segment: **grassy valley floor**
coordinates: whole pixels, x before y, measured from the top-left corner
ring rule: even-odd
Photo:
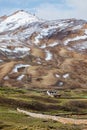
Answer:
[[[54,115],[59,116],[72,118],[79,119],[87,119],[87,91],[85,90],[57,90],[61,95],[61,97],[59,98],[53,98],[49,97],[46,93],[46,90],[36,89],[30,89],[18,88],[0,87],[0,130],[86,130],[87,128],[87,127],[85,124],[81,125],[69,124],[63,124],[56,121],[43,119],[33,118],[17,112],[17,108],[18,108],[32,112],[46,114]]]

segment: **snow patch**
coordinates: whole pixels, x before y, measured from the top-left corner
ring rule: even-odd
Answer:
[[[61,81],[59,81],[58,84],[58,86],[63,86],[65,84]]]
[[[10,77],[6,76],[5,75],[4,80],[8,80],[9,78]]]
[[[18,69],[24,67],[29,67],[30,65],[29,65],[20,64],[16,65],[14,69],[13,68],[12,72],[18,72]]]
[[[48,35],[53,33],[54,32],[57,27],[58,29],[58,25],[54,25],[56,26],[49,26],[49,27],[42,30],[41,32],[41,36],[48,36]]]
[[[42,63],[38,61],[37,63],[40,64]]]
[[[72,30],[77,30],[82,28],[82,25],[80,25],[73,27]]]
[[[87,28],[85,31],[85,34],[87,34]]]
[[[30,48],[25,47],[21,48],[23,47],[18,47],[14,49],[13,52],[23,52],[23,53],[30,50]]]
[[[17,79],[18,81],[22,80],[25,75],[20,75]]]
[[[11,52],[16,53],[20,52],[24,53],[30,51],[30,48],[26,47],[16,47],[16,48],[12,50],[7,48],[6,46],[2,46],[1,48],[0,46],[0,50],[5,51],[3,52],[13,53]]]
[[[68,72],[67,74],[65,74],[64,73],[63,78],[68,78],[69,76]]]
[[[46,48],[46,44],[44,44],[39,48],[43,49]]]
[[[45,60],[48,61],[52,59],[52,53],[51,55],[50,51],[46,50],[45,53],[46,51],[46,56]]]
[[[5,47],[0,47],[0,51],[1,49],[2,51],[10,53],[11,51],[11,50]]]
[[[55,75],[58,79],[60,76],[61,75],[55,74]]]
[[[73,47],[81,51],[87,49],[87,42],[83,42],[83,43],[75,45]]]
[[[37,46],[40,41],[40,39],[44,39],[43,38],[50,35],[56,31],[56,28],[58,28],[58,25],[54,26],[49,26],[48,28],[42,29],[39,33],[35,38],[34,44],[35,43]]]
[[[76,41],[80,40],[85,39],[87,38],[87,35],[83,35],[85,36],[78,36],[74,38],[65,40],[64,43],[64,45],[69,45],[67,44],[71,41]]]
[[[39,40],[43,38],[40,34],[36,36],[35,39],[34,43],[37,45],[39,45],[37,44],[41,41]]]
[[[49,45],[47,46],[52,47],[56,46],[60,43],[57,42],[55,42]]]
[[[41,64],[41,59],[39,58],[36,59],[37,63],[37,64]]]
[[[1,64],[3,61],[4,60],[0,60]]]

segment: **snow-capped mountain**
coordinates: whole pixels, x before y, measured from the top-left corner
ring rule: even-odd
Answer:
[[[59,20],[49,21],[38,18],[36,16],[22,10],[20,10],[8,16],[2,16],[0,19],[0,67],[1,71],[0,78],[1,84],[8,85],[14,85],[20,84],[24,85],[30,83],[32,87],[33,86],[38,86],[36,87],[45,86],[51,86],[64,87],[68,86],[73,87],[73,86],[86,87],[87,83],[85,71],[86,71],[87,59],[86,61],[87,55],[87,21],[84,20],[70,19]],[[76,80],[77,84],[72,83]],[[82,80],[83,81],[80,85],[80,80]],[[78,75],[81,73],[81,76]],[[82,75],[84,78],[82,79]],[[79,70],[78,68],[79,65]],[[15,71],[12,70],[17,70]],[[24,83],[22,82],[25,81]]]
[[[37,17],[30,14],[22,10],[20,11],[18,11],[11,15],[7,17],[2,21],[0,23],[0,32],[3,32],[13,30],[19,28],[19,27],[27,25],[31,23],[39,21],[39,19]]]

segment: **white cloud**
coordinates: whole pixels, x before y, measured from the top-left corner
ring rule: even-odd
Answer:
[[[0,13],[1,15],[6,14],[10,14],[15,11],[21,9],[29,10],[27,11],[33,12],[35,11],[37,16],[41,18],[48,19],[58,19],[71,18],[86,19],[87,19],[87,13],[86,15],[87,9],[87,0],[59,0],[63,2],[58,3],[60,2],[55,2],[56,1],[58,0],[54,0],[54,3],[52,2],[53,3],[49,2],[52,0],[48,0],[47,4],[45,1],[47,0],[32,0],[33,4],[34,2],[38,2],[39,1],[38,5],[36,5],[33,7],[27,8],[29,7],[25,5],[29,5],[30,7],[29,2],[31,2],[31,0],[26,0],[26,3],[25,0],[18,1],[16,0],[14,1],[10,0],[6,0],[4,1],[9,1],[17,4],[20,6],[16,6],[21,8],[10,7],[2,8],[0,9]],[[23,8],[22,7],[23,3],[25,6],[23,6]],[[4,0],[0,0],[0,2],[2,1]]]
[[[41,5],[37,8],[38,12],[37,10],[36,15],[37,15],[42,18],[47,19],[55,19],[70,18],[76,18],[83,19],[87,19],[87,13],[86,15],[87,9],[87,0],[65,0],[65,3],[63,4],[52,4],[46,3]]]
[[[82,18],[87,19],[87,13],[86,15],[87,9],[87,0],[66,0],[67,4],[70,6],[74,7],[73,14],[74,16],[78,18]]]
[[[69,17],[70,13],[71,12],[63,10],[63,5],[57,4],[58,5],[53,4],[55,5],[51,4],[45,3],[47,4],[40,5],[37,9],[36,15],[42,18],[47,19],[56,19],[63,18],[67,18],[67,16],[68,15]],[[67,15],[65,14],[67,13]]]

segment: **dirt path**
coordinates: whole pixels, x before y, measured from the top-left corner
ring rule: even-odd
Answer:
[[[30,116],[35,118],[48,119],[54,120],[60,122],[64,124],[87,124],[87,119],[78,119],[66,118],[58,116],[54,116],[41,114],[33,113],[19,109],[18,107],[17,110],[17,111],[21,113],[23,113]]]

